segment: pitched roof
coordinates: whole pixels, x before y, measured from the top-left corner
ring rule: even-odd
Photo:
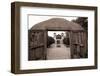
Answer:
[[[45,21],[35,24],[30,30],[84,30],[80,25],[74,22],[69,21],[63,18],[53,18],[49,19]]]

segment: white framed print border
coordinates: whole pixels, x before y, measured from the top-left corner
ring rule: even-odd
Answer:
[[[80,70],[93,69],[97,69],[97,7],[91,6],[85,6],[69,5],[53,4],[39,3],[19,2],[15,2],[11,3],[11,72],[16,74],[27,73],[33,73],[46,72],[65,71]],[[47,51],[49,47],[49,50],[51,45],[50,40],[47,39],[49,35],[53,37],[54,36],[56,36],[56,40],[52,39],[53,42],[51,43],[56,43],[56,49],[62,49],[60,52],[67,48],[70,48],[70,53],[69,57],[66,57],[67,54],[62,54],[66,56],[61,56],[61,54],[58,54],[62,57],[55,57],[53,58],[49,57],[48,59],[47,55]],[[68,37],[69,41],[67,39],[67,41],[63,39],[66,37]],[[37,38],[33,38],[34,35]],[[61,34],[61,35],[58,34],[62,33]],[[66,50],[65,53],[67,53]],[[63,48],[61,47],[64,46]],[[66,48],[65,46],[66,44]]]

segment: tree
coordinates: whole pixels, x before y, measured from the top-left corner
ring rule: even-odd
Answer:
[[[66,45],[70,45],[70,43],[69,38],[64,37],[66,38],[63,39],[63,43]]]
[[[75,20],[73,20],[71,21],[79,24],[83,27],[86,32],[88,30],[87,26],[88,28],[88,18],[86,17],[79,17]]]
[[[55,43],[55,41],[53,37],[48,36],[47,39],[47,47],[50,47],[51,44]]]

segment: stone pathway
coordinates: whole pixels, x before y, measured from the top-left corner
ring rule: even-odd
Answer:
[[[70,55],[70,48],[65,46],[64,44],[59,44],[60,46],[61,47],[57,47],[57,44],[52,44],[50,48],[47,48],[47,60],[51,60],[62,59],[70,59],[71,58]]]

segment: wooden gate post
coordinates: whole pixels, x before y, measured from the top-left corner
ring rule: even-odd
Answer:
[[[70,44],[70,48],[71,58],[73,58],[73,49],[72,40],[72,36],[73,34],[71,30],[69,36]]]
[[[48,33],[47,35],[47,30],[42,31],[44,32],[44,58],[46,61],[47,57],[47,39]]]

